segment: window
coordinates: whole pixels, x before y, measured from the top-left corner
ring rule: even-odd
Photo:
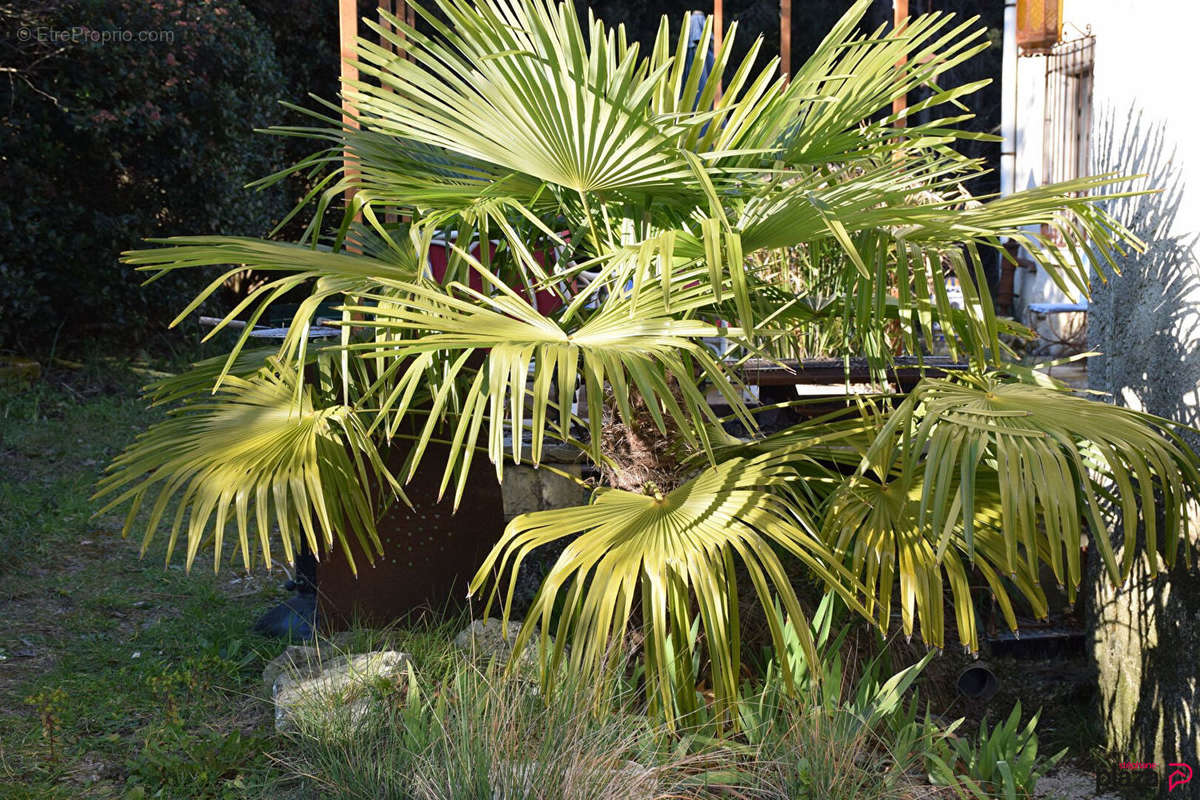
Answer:
[[[1094,36],[1086,36],[1058,44],[1046,55],[1044,136],[1043,141],[1043,183],[1052,183],[1070,180],[1088,175],[1090,171],[1089,167],[1094,51]]]

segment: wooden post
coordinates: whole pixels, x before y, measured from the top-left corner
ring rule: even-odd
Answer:
[[[906,25],[906,21],[909,15],[909,0],[893,0],[894,20],[894,30],[899,33]],[[893,114],[899,114],[907,108],[907,95],[902,95],[893,100]],[[896,65],[897,69],[903,67],[907,62],[907,58],[902,58]],[[906,127],[906,120],[902,118],[896,121],[897,127]]]
[[[380,7],[384,9],[401,22],[411,27],[415,27],[415,11],[409,7],[407,0],[379,0]],[[403,30],[396,30],[399,41],[397,45],[385,44],[391,51],[403,58],[407,58],[405,47],[406,35]]]
[[[792,19],[792,0],[780,0],[780,64],[781,76],[790,77],[791,67],[791,41]]]
[[[348,125],[355,126],[354,113],[353,93],[347,84],[358,79],[359,73],[354,63],[358,28],[357,8],[355,0],[338,0],[339,20],[340,75],[343,113],[343,122]]]
[[[353,91],[349,86],[349,82],[357,80],[359,73],[354,63],[358,27],[357,0],[338,0],[339,24],[340,84],[343,126],[353,128],[357,127]],[[358,172],[351,165],[352,157],[348,150],[343,151],[344,175],[347,179]],[[346,202],[350,203],[355,192],[351,188],[346,190]]]

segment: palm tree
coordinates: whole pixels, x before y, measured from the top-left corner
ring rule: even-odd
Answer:
[[[1119,248],[1141,246],[1102,207],[1116,176],[1088,178],[1000,197],[970,198],[961,187],[983,167],[954,151],[969,113],[962,101],[982,83],[942,88],[939,76],[985,47],[980,29],[941,13],[915,18],[900,32],[858,30],[869,0],[858,1],[790,80],[777,77],[775,59],[755,73],[756,44],[741,65],[728,64],[732,29],[707,81],[699,78],[711,28],[689,63],[685,33],[673,44],[665,18],[649,53],[594,18],[581,28],[573,6],[539,0],[438,0],[436,13],[415,5],[431,35],[385,15],[374,31],[410,56],[364,40],[357,47],[361,79],[345,85],[359,116],[277,131],[320,141],[325,148],[265,184],[300,170],[317,174],[312,221],[300,243],[225,237],[174,237],[125,258],[158,278],[178,269],[217,265],[276,273],[228,315],[256,321],[285,292],[306,294],[279,349],[247,350],[244,335],[229,354],[152,387],[153,399],[179,406],[118,458],[100,487],[110,506],[129,503],[128,530],[148,500],[147,540],[171,507],[170,550],[182,531],[189,563],[210,539],[219,562],[227,523],[247,566],[278,538],[289,561],[302,537],[315,553],[336,546],[371,557],[379,552],[372,485],[400,492],[433,440],[448,444],[441,491],[460,501],[472,459],[540,465],[547,441],[578,447],[605,476],[587,504],[514,518],[472,582],[510,610],[513,576],[532,549],[567,541],[525,620],[521,641],[543,634],[545,661],[591,675],[606,668],[612,643],[641,624],[650,707],[671,719],[697,707],[697,664],[703,663],[721,715],[736,703],[740,670],[739,593],[747,590],[764,608],[778,656],[786,662],[785,626],[808,632],[790,576],[798,564],[884,630],[898,602],[904,632],[942,648],[948,592],[963,646],[978,649],[970,577],[985,579],[1014,630],[1013,593],[1044,614],[1043,565],[1074,593],[1085,530],[1103,531],[1108,510],[1121,513],[1127,545],[1143,533],[1152,564],[1172,561],[1191,524],[1189,504],[1200,484],[1198,461],[1165,420],[1075,396],[1031,370],[1009,364],[1008,336],[1024,329],[996,315],[977,275],[1006,239],[1023,244],[1060,285],[1086,291],[1091,267],[1102,280]],[[863,355],[881,379],[898,354],[927,355],[939,340],[971,369],[959,377],[928,378],[906,396],[868,398],[836,414],[763,435],[741,377],[747,358],[783,359],[808,352],[815,337],[832,356]],[[341,340],[319,348],[307,340],[320,304],[340,304]],[[1129,573],[1133,547],[1118,561],[1106,535],[1091,537],[1113,581]],[[379,452],[403,443],[408,460],[393,478]],[[894,115],[892,100],[921,86],[929,98]],[[437,241],[450,252],[444,273],[435,277],[426,265]],[[957,277],[966,303],[956,309],[944,289],[947,274]],[[731,411],[723,420],[706,399],[715,393]],[[725,432],[730,419],[751,433],[740,439]]]

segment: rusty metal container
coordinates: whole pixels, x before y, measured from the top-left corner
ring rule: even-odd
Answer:
[[[361,553],[354,553],[359,575],[354,575],[344,557],[338,552],[324,554],[317,567],[318,608],[322,627],[331,630],[344,629],[351,621],[370,626],[379,626],[429,611],[457,610],[463,608],[469,581],[493,545],[497,542],[505,526],[501,489],[491,464],[481,457],[474,461],[458,514],[452,514],[452,497],[436,502],[446,454],[444,446],[430,444],[423,461],[423,466],[404,489],[414,505],[412,509],[397,501],[376,524],[385,550],[372,566]],[[392,462],[395,468],[403,461],[400,455]]]

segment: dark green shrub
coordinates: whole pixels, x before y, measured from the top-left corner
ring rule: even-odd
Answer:
[[[77,0],[0,9],[10,34],[4,38],[4,64],[20,71],[0,85],[0,106],[6,110],[0,129],[0,237],[5,241],[0,266],[0,347],[41,350],[62,323],[64,335],[108,331],[136,340],[170,320],[208,277],[200,274],[141,287],[141,277],[116,262],[118,254],[148,236],[219,231],[264,235],[288,207],[282,188],[259,192],[244,191],[243,185],[279,167],[280,140],[252,131],[283,119],[284,82],[269,33],[237,0],[155,0]]]
[[[340,64],[338,29],[338,0],[241,0],[242,4],[268,32],[273,44],[286,89],[283,97],[293,103],[316,107],[308,98],[309,93],[325,99],[332,99],[337,95]],[[360,15],[373,19],[377,17],[378,0],[359,2]],[[312,151],[311,141],[298,140],[299,150],[296,160]]]

